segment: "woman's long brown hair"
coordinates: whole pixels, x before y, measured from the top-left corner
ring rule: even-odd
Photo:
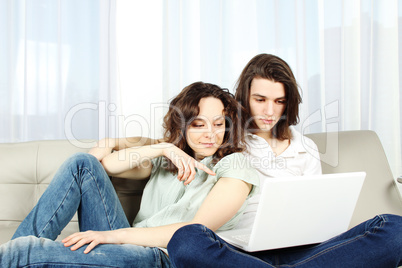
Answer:
[[[169,109],[164,118],[164,141],[175,145],[191,156],[195,157],[194,153],[188,144],[186,138],[186,132],[188,127],[199,114],[199,103],[202,98],[213,97],[222,101],[224,107],[225,121],[225,132],[223,142],[216,152],[213,156],[213,163],[215,163],[225,156],[235,152],[240,152],[244,150],[244,132],[240,122],[240,116],[243,111],[241,107],[234,98],[234,97],[227,89],[223,89],[216,85],[202,82],[196,82],[184,88],[170,103]],[[166,169],[176,174],[177,169],[169,159]]]

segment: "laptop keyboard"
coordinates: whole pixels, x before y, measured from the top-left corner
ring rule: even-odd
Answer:
[[[241,234],[239,235],[233,235],[232,238],[233,238],[244,243],[248,244],[248,243],[250,239],[250,234]]]

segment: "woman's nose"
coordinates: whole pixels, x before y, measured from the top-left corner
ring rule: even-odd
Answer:
[[[214,131],[213,127],[209,126],[208,129],[205,130],[204,137],[211,139],[214,137]]]
[[[206,138],[212,138],[213,136],[213,132],[210,130],[209,130],[205,132],[204,135]]]

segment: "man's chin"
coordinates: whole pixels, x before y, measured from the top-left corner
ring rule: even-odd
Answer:
[[[265,133],[271,132],[272,128],[273,127],[265,125],[263,126],[259,126],[259,128],[258,132]]]

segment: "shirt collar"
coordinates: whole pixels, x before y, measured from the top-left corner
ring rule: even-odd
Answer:
[[[285,157],[286,156],[294,156],[298,153],[303,153],[307,152],[304,146],[303,145],[302,140],[303,136],[298,131],[293,128],[295,127],[290,127],[291,132],[292,136],[289,147],[279,156],[281,156]],[[246,136],[252,140],[267,143],[264,139],[255,134],[248,132],[246,132]]]

